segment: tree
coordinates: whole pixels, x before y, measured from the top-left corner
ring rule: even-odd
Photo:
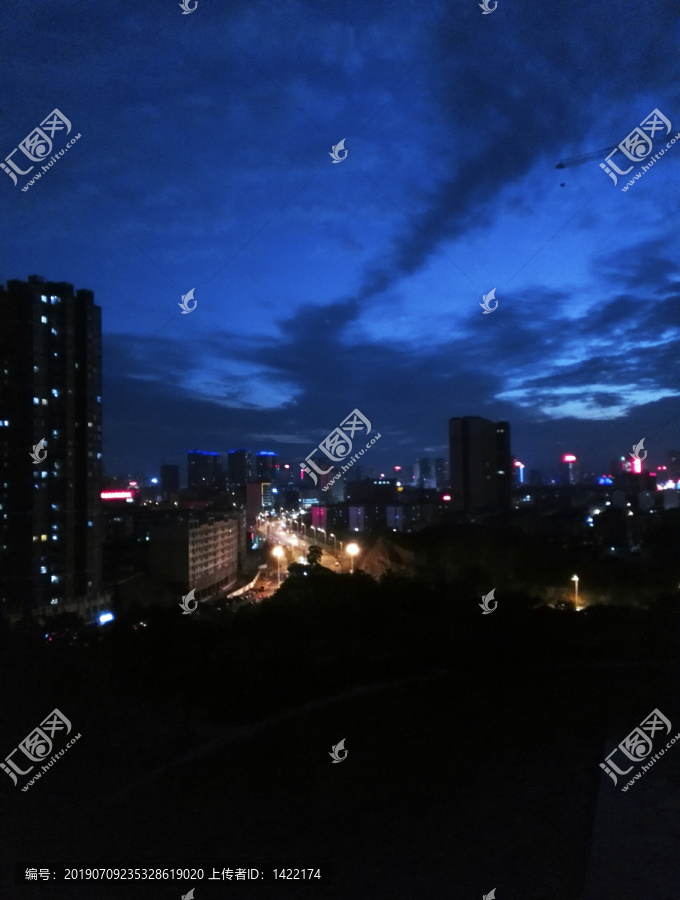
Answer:
[[[317,545],[310,545],[307,552],[307,558],[309,565],[314,567],[320,565],[321,560],[323,551],[321,547]]]

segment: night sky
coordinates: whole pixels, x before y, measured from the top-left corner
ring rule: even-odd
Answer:
[[[670,135],[655,138],[654,153],[680,131],[677,50],[680,16],[676,2],[522,2],[499,0],[494,14],[484,15],[477,2],[219,2],[199,0],[196,12],[183,16],[177,0],[82,3],[7,0],[0,15],[3,41],[0,157],[4,158],[56,107],[73,123],[71,137],[54,136],[57,151],[77,132],[82,137],[25,193],[0,170],[1,281],[36,274],[92,290],[104,316],[104,462],[107,473],[144,470],[155,475],[162,459],[185,466],[186,450],[268,449],[297,464],[357,406],[383,437],[361,462],[375,473],[425,457],[447,456],[448,417],[478,415],[511,422],[513,453],[529,467],[551,472],[563,452],[576,452],[581,468],[605,471],[612,458],[627,454],[644,435],[648,466],[665,462],[665,451],[678,446],[678,200],[680,184],[680,140],[625,193],[620,190],[641,166],[615,184],[598,166],[608,154],[558,171],[556,163],[617,145],[657,107],[673,125]],[[198,307],[184,316],[178,302],[193,287]],[[498,309],[484,316],[481,298],[495,287]],[[347,159],[334,165],[329,152],[344,138]]]

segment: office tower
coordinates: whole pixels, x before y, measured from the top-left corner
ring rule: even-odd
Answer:
[[[667,474],[669,479],[676,481],[680,478],[680,451],[674,450],[668,450],[666,456]]]
[[[563,485],[575,485],[577,480],[576,466],[577,464],[577,457],[573,454],[564,454],[562,457],[560,474],[561,476],[560,480]]]
[[[228,477],[230,488],[240,487],[244,487],[249,480],[253,477],[252,466],[252,454],[248,449],[230,450],[228,456]]]
[[[272,451],[261,451],[256,454],[256,467],[255,476],[258,481],[263,481],[275,484],[277,479],[278,469],[278,459],[276,453]]]
[[[100,508],[101,470],[101,312],[90,290],[75,290],[70,283],[45,281],[41,276],[30,276],[26,282],[11,280],[0,291],[0,531],[0,607],[10,618],[73,611],[88,616],[103,606]],[[44,440],[36,449],[35,465],[30,451]]]
[[[444,490],[448,485],[448,461],[443,458],[435,458],[435,486],[437,490]]]
[[[512,462],[510,448],[510,428],[507,422],[495,422],[479,417],[455,417],[449,420],[451,508],[465,513],[502,511],[511,508]]]
[[[189,488],[201,488],[216,489],[223,487],[222,470],[222,458],[221,453],[193,450],[187,453],[187,483]]]
[[[162,464],[160,468],[160,475],[161,491],[163,495],[167,495],[171,493],[177,493],[179,490],[179,466],[172,464]]]
[[[417,487],[426,488],[434,487],[432,468],[432,464],[430,459],[418,459],[415,465],[415,480]]]
[[[513,459],[513,486],[516,488],[523,486],[525,482],[525,467],[523,463],[517,459]]]

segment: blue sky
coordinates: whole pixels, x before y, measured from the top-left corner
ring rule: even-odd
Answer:
[[[74,6],[73,2],[6,3],[0,21],[9,53],[0,64],[2,159],[56,107],[70,119],[81,139],[25,193],[0,171],[2,219],[0,281],[36,274],[92,290],[104,314],[104,457],[107,470],[155,470],[162,459],[184,465],[186,450],[272,449],[297,464],[356,406],[383,436],[364,463],[375,472],[425,456],[447,456],[447,418],[467,414],[511,421],[513,452],[530,468],[552,469],[562,452],[575,452],[585,468],[603,470],[644,436],[650,464],[664,463],[665,451],[678,446],[678,240],[680,141],[626,192],[619,190],[640,167],[614,185],[595,159],[557,171],[556,163],[618,144],[656,107],[673,123],[670,136],[655,139],[654,153],[680,131],[677,59],[678,4],[653,2],[542,4],[500,1],[493,15],[483,15],[477,3],[355,2],[200,3],[189,16],[172,0]],[[478,304],[493,287],[499,308],[485,316]],[[196,311],[183,316],[177,303],[194,287]],[[344,138],[348,158],[334,165],[329,151]]]

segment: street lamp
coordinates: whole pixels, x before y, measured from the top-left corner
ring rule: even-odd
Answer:
[[[347,552],[351,558],[351,573],[353,573],[353,566],[354,556],[360,552],[360,550],[357,544],[352,543],[347,546]]]
[[[574,583],[575,596],[574,601],[575,605],[578,609],[578,586],[579,578],[577,575],[573,575],[571,579]]]
[[[273,555],[277,557],[277,579],[279,585],[280,583],[280,562],[282,555],[283,557],[284,552],[281,546],[275,546],[272,551]]]
[[[331,533],[329,536],[333,538],[334,542],[334,552],[337,552],[337,539],[335,535]]]
[[[324,532],[324,543],[327,544],[326,530],[320,527],[319,526],[318,531]]]

